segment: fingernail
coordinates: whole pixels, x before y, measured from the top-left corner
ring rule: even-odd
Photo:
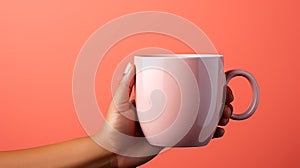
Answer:
[[[133,65],[129,62],[126,67],[124,71],[123,75],[126,75],[130,70],[132,66]]]

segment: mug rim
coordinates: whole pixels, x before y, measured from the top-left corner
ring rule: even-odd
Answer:
[[[223,55],[217,54],[148,54],[144,55],[138,55],[134,56],[135,58],[146,59],[164,59],[168,58],[169,59],[180,58],[184,59],[189,58],[223,58]]]

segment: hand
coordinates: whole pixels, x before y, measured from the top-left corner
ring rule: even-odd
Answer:
[[[232,93],[232,90],[227,85],[226,90],[226,100],[222,116],[218,124],[218,125],[222,126],[226,126],[229,123],[230,117],[231,116],[233,111],[233,107],[230,103],[234,100],[234,97]],[[218,138],[223,136],[225,132],[225,130],[223,128],[219,127],[218,126],[213,137],[214,138]]]
[[[143,164],[147,162],[156,156],[163,148],[150,145],[144,136],[137,120],[135,108],[135,104],[134,100],[130,100],[130,96],[134,86],[135,68],[131,63],[126,68],[123,76],[113,98],[109,107],[107,115],[106,122],[100,132],[99,132],[94,136],[92,137],[96,142],[107,150],[115,153],[116,163],[115,167],[135,167]]]
[[[115,153],[116,165],[114,166],[121,167],[135,167],[143,164],[149,161],[157,155],[163,148],[150,145],[144,136],[140,127],[139,123],[135,120],[136,116],[135,105],[134,100],[130,100],[130,96],[135,82],[134,80],[135,74],[135,68],[133,65],[129,64],[126,69],[123,77],[111,103],[108,112],[106,122],[101,131],[91,138],[97,141],[100,145],[104,147],[108,150]],[[229,103],[233,101],[233,96],[231,91],[229,87],[227,87],[226,105],[225,105],[222,117],[219,123],[220,126],[224,126],[228,124],[232,111],[232,105]],[[213,137],[215,138],[222,137],[225,131],[222,127],[217,127],[217,128]],[[130,139],[130,137],[138,137],[137,139],[133,138]],[[123,135],[130,135],[127,137]]]

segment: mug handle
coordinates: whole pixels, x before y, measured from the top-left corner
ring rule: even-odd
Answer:
[[[256,80],[253,75],[252,75],[248,72],[244,70],[234,69],[235,70],[230,70],[225,73],[226,75],[226,83],[228,84],[231,79],[237,76],[241,76],[246,78],[249,82],[251,84],[252,92],[252,98],[251,103],[247,110],[243,113],[239,114],[233,114],[231,115],[231,119],[236,120],[243,120],[248,118],[252,116],[256,110],[257,109],[260,97],[260,91]]]

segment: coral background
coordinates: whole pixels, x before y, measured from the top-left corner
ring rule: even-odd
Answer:
[[[300,51],[299,42],[300,38],[299,1],[293,0],[264,1],[258,0],[247,1],[235,0],[226,1],[222,0],[153,0],[149,1],[131,0],[110,0],[70,1],[48,0],[42,1],[34,0],[20,1],[13,0],[0,2],[0,122],[0,150],[9,150],[26,148],[49,144],[84,136],[85,133],[77,118],[72,100],[72,75],[75,62],[80,49],[91,34],[98,28],[116,17],[135,12],[151,10],[170,12],[188,19],[200,27],[209,37],[219,52],[225,56],[225,69],[240,68],[248,70],[255,75],[260,85],[261,93],[261,101],[257,112],[253,117],[245,121],[232,121],[226,128],[226,132],[223,138],[213,140],[208,146],[197,148],[191,148],[171,149],[141,167],[236,167],[270,167],[274,168],[287,167],[300,167],[300,140],[299,136],[300,128],[299,124],[300,114],[298,105],[300,98],[300,70],[299,61]],[[118,61],[131,52],[140,48],[151,46],[165,47],[177,53],[190,52],[188,48],[178,41],[163,36],[147,34],[135,36],[121,41],[108,52],[97,73],[96,88],[98,101],[102,111],[106,111],[110,98],[110,84],[112,73]],[[250,87],[245,80],[238,78],[229,83],[235,94],[234,108],[236,113],[245,110],[250,100]]]

